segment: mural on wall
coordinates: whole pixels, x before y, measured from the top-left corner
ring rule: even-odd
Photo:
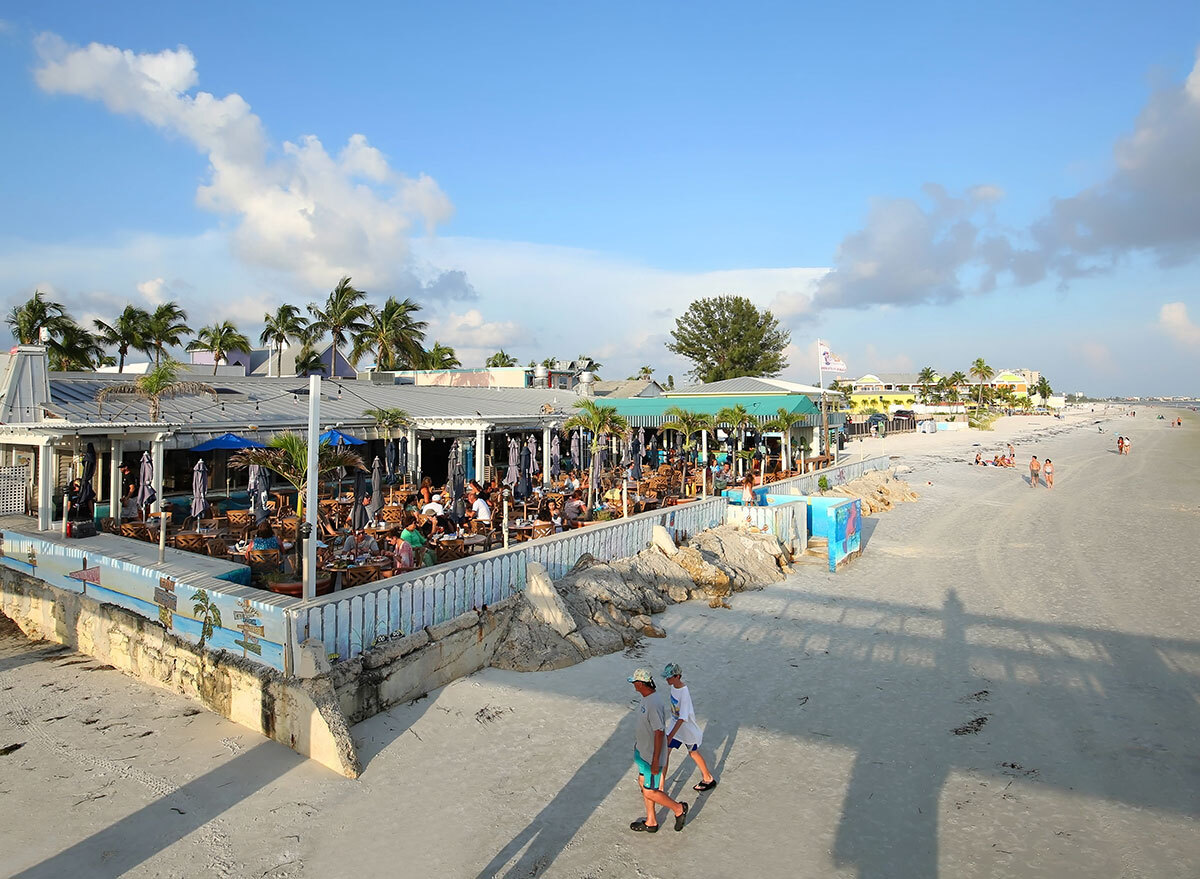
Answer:
[[[192,643],[201,643],[205,622],[196,615],[189,599],[198,590],[205,590],[212,605],[228,626],[216,625],[204,641],[208,649],[225,649],[282,670],[286,624],[282,607],[254,600],[255,589],[205,575],[180,580],[152,567],[105,556],[90,549],[85,553],[83,540],[71,545],[13,532],[0,532],[0,565],[16,570],[63,590],[87,595],[103,603],[114,604],[163,625],[166,630]]]
[[[829,543],[829,562],[831,571],[836,571],[837,565],[859,551],[861,543],[861,500],[854,499],[845,503],[840,504],[830,510],[830,514],[833,518],[833,526]]]

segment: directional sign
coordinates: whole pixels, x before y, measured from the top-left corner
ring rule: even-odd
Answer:
[[[242,647],[244,651],[248,651],[260,656],[262,652],[261,644],[252,636],[246,635],[245,640],[235,639],[234,643]]]
[[[177,595],[172,591],[165,590],[160,587],[155,587],[154,594],[154,599],[155,603],[162,607],[175,611],[177,608]]]
[[[238,627],[243,633],[249,636],[263,636],[265,633],[265,629],[263,625],[253,624],[242,624]]]

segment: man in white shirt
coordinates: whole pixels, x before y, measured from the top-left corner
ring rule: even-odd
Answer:
[[[445,509],[441,501],[443,496],[439,493],[432,494],[431,502],[425,505],[420,511],[422,515],[430,515],[441,516],[445,514]]]
[[[666,738],[668,747],[672,749],[682,746],[702,772],[702,781],[692,788],[699,792],[705,792],[715,787],[717,783],[698,749],[702,741],[702,733],[696,721],[694,709],[688,688],[683,682],[681,668],[678,663],[671,662],[664,667],[663,675],[669,684],[670,716]]]
[[[471,509],[468,515],[480,522],[490,523],[491,517],[491,511],[486,501],[475,492],[471,491],[468,495],[468,500],[471,505]]]
[[[373,537],[362,529],[358,529],[344,540],[341,548],[344,553],[356,556],[375,555],[379,553],[378,543]]]

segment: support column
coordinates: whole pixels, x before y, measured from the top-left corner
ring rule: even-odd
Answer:
[[[486,431],[483,427],[475,430],[475,467],[476,479],[481,485],[485,485],[484,472],[486,464],[486,452],[485,448],[486,438]]]
[[[53,447],[48,442],[39,446],[37,451],[38,463],[38,531],[48,531],[52,524],[53,486],[53,461],[55,454]]]
[[[702,477],[702,497],[707,498],[707,487],[710,474],[709,468],[707,462],[708,455],[707,440],[707,430],[701,430],[701,447]]]
[[[416,477],[416,481],[419,486],[422,479],[423,472],[422,468],[423,464],[421,449],[421,445],[418,438],[415,443]]]
[[[122,505],[120,464],[123,453],[123,440],[115,439],[110,442],[110,467],[109,471],[110,487],[109,493],[110,505],[110,515],[115,521],[120,522]]]
[[[551,427],[543,427],[542,452],[542,466],[543,486],[549,487],[551,481],[550,472],[550,459]]]
[[[151,443],[151,449],[153,472],[153,487],[155,494],[155,500],[151,507],[151,513],[157,513],[162,510],[163,472],[164,444],[162,439],[156,436]]]

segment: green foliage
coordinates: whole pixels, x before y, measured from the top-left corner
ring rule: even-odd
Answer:
[[[384,430],[390,438],[391,431],[409,423],[411,417],[406,410],[398,408],[371,408],[363,411],[364,415],[374,418],[378,427]]]
[[[666,348],[694,363],[690,374],[699,382],[711,382],[742,376],[776,376],[788,365],[782,352],[790,340],[790,333],[780,328],[778,321],[769,310],[759,311],[749,299],[739,296],[727,295],[695,300],[677,321]]]
[[[830,486],[827,476],[821,475],[818,480],[818,489],[823,492],[828,491]]]
[[[98,414],[102,414],[104,404],[112,397],[134,397],[147,401],[149,405],[149,420],[154,423],[160,420],[162,399],[180,396],[208,394],[217,399],[217,392],[210,385],[195,381],[179,381],[177,377],[182,365],[168,358],[165,362],[155,366],[132,382],[107,385],[96,394]]]
[[[150,314],[143,309],[128,304],[111,324],[97,319],[92,322],[97,333],[97,337],[101,344],[116,347],[118,352],[118,372],[122,372],[129,350],[144,350],[146,346],[146,334],[150,320]]]
[[[192,332],[187,323],[187,312],[173,300],[160,305],[150,315],[142,336],[143,344],[140,350],[154,358],[155,367],[159,367],[168,347],[181,345],[184,337]]]
[[[452,347],[446,346],[435,340],[433,347],[420,352],[413,363],[413,369],[454,369],[463,366]]]
[[[711,431],[714,426],[713,420],[710,416],[688,410],[678,406],[671,406],[663,412],[667,419],[660,426],[660,430],[673,430],[682,434],[684,439],[683,444],[684,452],[691,452],[695,447],[696,443],[695,436]],[[686,485],[687,475],[687,457],[685,456],[682,467],[681,492]]]
[[[407,298],[399,301],[390,296],[381,308],[367,307],[363,330],[355,336],[349,362],[355,366],[363,355],[374,352],[376,359],[376,368],[380,370],[391,370],[410,365],[421,355],[427,321],[416,320],[415,316],[421,309],[420,305]]]
[[[187,351],[204,351],[211,352],[214,358],[213,375],[217,374],[218,367],[223,360],[227,362],[229,351],[248,351],[250,347],[249,339],[229,320],[200,328],[196,337],[187,347]]]
[[[507,353],[502,348],[485,360],[485,367],[492,368],[499,368],[514,367],[518,363],[517,358]]]
[[[630,434],[630,428],[627,419],[617,413],[616,407],[599,404],[589,398],[580,398],[574,405],[577,411],[566,420],[563,426],[566,431],[581,429],[591,433],[591,449],[593,456],[600,451],[603,436],[608,435],[624,438]],[[588,504],[590,509],[594,498],[595,481],[589,479]]]
[[[292,431],[284,431],[271,437],[266,448],[249,448],[241,450],[231,457],[230,464],[236,468],[247,468],[252,465],[264,466],[282,477],[298,491],[297,506],[298,515],[303,518],[307,486],[308,441],[305,435]],[[318,453],[318,479],[340,468],[363,470],[367,469],[359,455],[349,450],[346,446],[321,443]]]
[[[353,287],[349,276],[344,276],[329,294],[323,307],[309,303],[308,308],[312,319],[306,334],[308,343],[314,344],[326,335],[330,336],[334,350],[332,363],[336,364],[338,352],[348,338],[355,338],[367,331],[370,309],[366,302],[366,293]]]
[[[206,640],[212,636],[215,628],[223,626],[220,610],[212,601],[206,590],[200,589],[192,595],[194,615],[201,624],[202,630],[198,645],[202,650]]]
[[[6,319],[14,338],[18,344],[29,345],[40,345],[40,332],[44,327],[53,335],[69,324],[74,323],[62,304],[46,300],[41,290],[35,290],[33,296],[24,303],[13,307]]]

